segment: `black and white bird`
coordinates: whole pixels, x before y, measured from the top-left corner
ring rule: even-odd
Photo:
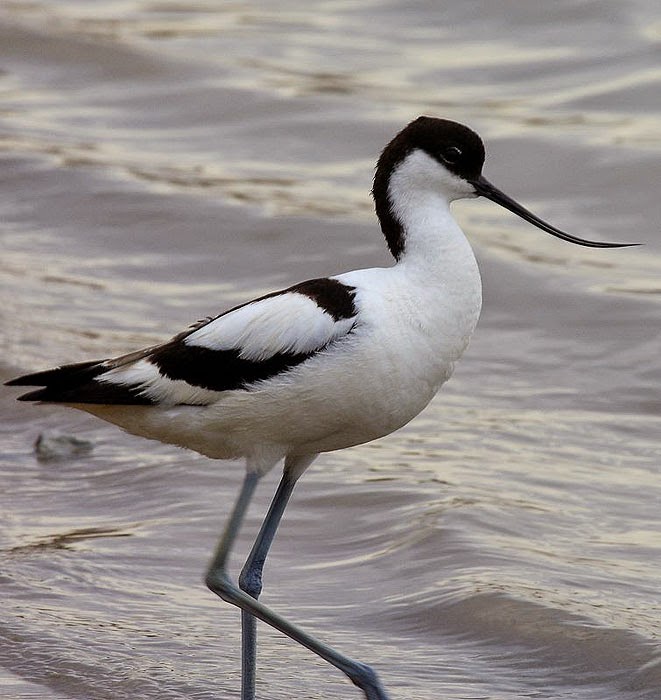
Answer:
[[[42,387],[18,397],[23,401],[59,403],[89,412],[133,434],[190,449],[214,459],[245,458],[247,470],[243,485],[207,573],[206,583],[215,594],[242,609],[242,700],[253,700],[255,692],[256,617],[304,645],[345,673],[369,700],[385,700],[387,696],[373,670],[323,644],[258,601],[265,558],[296,481],[320,453],[345,448],[380,438],[402,427],[423,410],[450,375],[474,331],[481,308],[481,279],[471,247],[448,208],[452,200],[485,196],[543,230],[567,241],[596,248],[620,247],[627,244],[593,242],[571,236],[547,224],[489,183],[481,173],[485,154],[481,138],[461,123],[421,116],[401,131],[385,148],[377,163],[373,192],[377,216],[395,262],[391,267],[366,269],[304,282],[249,302],[197,324],[167,342],[116,358],[71,364],[14,379],[7,384]],[[258,480],[284,459],[282,479],[237,584],[228,576],[228,557]]]

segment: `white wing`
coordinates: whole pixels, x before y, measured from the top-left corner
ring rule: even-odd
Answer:
[[[236,351],[241,359],[260,362],[279,354],[296,355],[313,353],[347,332],[353,324],[353,318],[336,318],[319,306],[315,300],[299,292],[287,291],[280,294],[261,299],[235,309],[211,321],[184,338],[183,342],[188,346],[204,348],[215,351]]]

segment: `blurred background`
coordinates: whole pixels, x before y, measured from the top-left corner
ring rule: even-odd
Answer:
[[[312,277],[390,263],[369,197],[375,160],[388,139],[420,113],[453,119],[477,129],[487,146],[486,177],[562,230],[586,238],[646,244],[616,251],[578,248],[552,238],[485,200],[460,201],[453,210],[475,248],[484,277],[484,312],[474,339],[453,378],[427,410],[406,428],[376,443],[322,456],[298,486],[266,568],[264,601],[343,651],[374,666],[394,700],[545,699],[658,700],[660,687],[661,525],[660,445],[661,207],[661,12],[656,0],[450,1],[279,2],[6,0],[0,8],[0,379],[69,361],[106,357],[166,339],[194,321],[260,294]],[[3,386],[0,401],[0,696],[18,700],[222,699],[239,697],[239,615],[203,588],[202,574],[242,478],[241,464],[221,463],[124,435],[117,429],[65,408],[16,404],[17,391]],[[261,627],[258,695],[273,700],[360,697],[342,675],[277,633]],[[32,449],[38,435],[55,431],[78,437],[80,453],[58,459]],[[264,480],[234,562],[238,569],[275,487],[276,472]]]

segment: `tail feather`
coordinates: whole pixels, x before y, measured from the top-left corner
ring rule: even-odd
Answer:
[[[21,376],[6,382],[7,386],[31,386],[42,387],[17,397],[19,401],[36,401],[62,403],[110,404],[151,404],[150,400],[140,395],[139,387],[95,381],[97,377],[107,371],[112,366],[111,361],[102,360],[76,363]]]
[[[55,368],[25,375],[15,378],[6,382],[6,386],[63,386],[75,384],[81,384],[94,378],[107,369],[104,365],[106,360],[99,361],[88,361],[60,366]]]

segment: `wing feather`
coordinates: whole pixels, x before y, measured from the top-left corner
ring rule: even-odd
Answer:
[[[187,336],[184,340],[185,345],[217,351],[237,351],[240,358],[258,362],[279,354],[308,354],[317,350],[344,333],[351,324],[349,318],[337,321],[312,299],[298,292],[286,292],[280,295],[269,297],[241,307],[217,318]]]
[[[302,363],[351,331],[355,323],[354,289],[333,278],[324,278],[305,282],[234,308],[215,318],[198,324],[166,343],[113,359],[69,365],[17,378],[8,383],[44,387],[21,396],[21,400],[77,403],[120,404],[187,404],[202,405],[215,402],[223,391],[249,388],[256,383],[270,379]]]

